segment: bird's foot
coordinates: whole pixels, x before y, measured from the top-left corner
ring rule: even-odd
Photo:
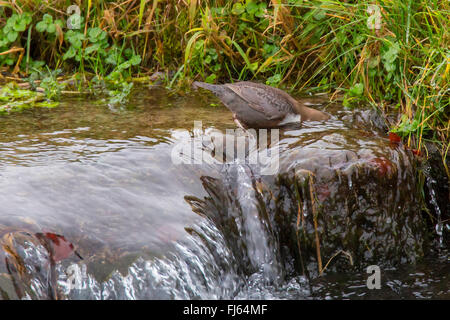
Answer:
[[[241,129],[245,131],[246,130],[245,128],[238,119],[234,116],[233,119],[237,126]]]

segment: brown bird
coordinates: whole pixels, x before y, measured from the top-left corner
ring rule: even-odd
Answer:
[[[194,88],[200,87],[213,92],[233,114],[233,119],[239,127],[246,128],[275,128],[291,122],[314,121],[321,121],[328,120],[330,116],[323,112],[308,107],[296,100],[287,93],[279,89],[253,82],[240,82],[229,84],[215,85],[197,81],[192,84]]]

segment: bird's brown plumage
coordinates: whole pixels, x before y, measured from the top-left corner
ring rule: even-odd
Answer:
[[[288,116],[297,114],[301,116],[301,121],[321,121],[329,119],[329,115],[318,110],[307,107],[282,90],[261,84],[247,81],[229,84],[217,85],[209,84],[201,82],[194,82],[192,86],[206,89],[214,93],[225,105],[233,114],[234,118],[238,120],[243,126],[253,128],[269,128],[278,127],[283,121]]]

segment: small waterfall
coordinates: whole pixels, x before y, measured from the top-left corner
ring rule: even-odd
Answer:
[[[442,248],[444,247],[444,233],[443,235],[444,228],[441,210],[438,203],[436,193],[437,182],[432,176],[430,172],[431,168],[429,164],[426,164],[424,171],[426,187],[427,187],[429,200],[427,201],[431,206],[435,214],[436,221],[434,227],[436,234],[438,237],[439,246]]]
[[[32,245],[29,240],[14,244],[23,259],[24,266],[30,270],[25,274],[11,273],[24,288],[16,292],[19,298],[32,299],[52,299],[56,297],[63,299],[252,299],[280,298],[293,292],[298,296],[306,297],[309,293],[306,279],[300,276],[285,282],[283,268],[279,253],[279,243],[272,229],[269,217],[263,214],[258,202],[256,185],[258,180],[257,169],[237,160],[233,163],[223,164],[221,180],[202,176],[203,183],[210,196],[204,199],[187,198],[194,210],[206,217],[198,223],[186,228],[188,234],[186,238],[176,242],[172,251],[163,257],[147,260],[141,257],[129,266],[126,275],[114,270],[105,282],[98,281],[89,271],[84,261],[70,264],[65,263],[49,264],[49,257],[42,245]],[[40,269],[40,273],[33,272],[33,269]]]
[[[279,254],[279,244],[271,226],[271,222],[269,218],[262,215],[262,210],[258,210],[258,202],[256,196],[257,190],[254,186],[258,179],[255,175],[256,170],[245,164],[236,163],[226,167],[226,176],[228,180],[233,177],[236,181],[230,184],[236,186],[236,196],[237,206],[229,208],[230,215],[239,211],[239,215],[234,217],[238,226],[239,236],[245,238],[245,246],[247,255],[253,268],[267,281],[274,283],[279,283],[282,279],[282,269]]]
[[[227,190],[226,195],[220,195],[221,200],[229,201],[229,206],[221,212],[208,212],[209,208],[224,205],[219,202],[203,203],[203,214],[208,217],[198,224],[186,229],[189,234],[185,240],[176,243],[174,252],[165,257],[146,261],[141,257],[129,267],[126,276],[116,270],[105,283],[97,283],[86,271],[74,273],[76,277],[73,281],[78,283],[83,290],[69,290],[65,273],[59,270],[60,284],[69,299],[84,299],[89,298],[106,299],[258,299],[279,298],[294,291],[296,295],[305,297],[310,293],[305,277],[296,277],[283,284],[283,270],[279,255],[278,241],[271,231],[270,221],[261,217],[257,204],[254,171],[248,166],[237,162],[225,165],[222,172],[224,176],[222,190]],[[222,230],[226,229],[226,221],[230,222],[230,218],[236,226],[234,237],[229,237]],[[215,222],[213,218],[225,212],[229,215]],[[200,199],[188,199],[199,207]],[[216,189],[217,195],[221,191]]]

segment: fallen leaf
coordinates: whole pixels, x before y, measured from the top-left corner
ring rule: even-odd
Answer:
[[[401,138],[397,134],[393,132],[389,132],[389,139],[391,143],[394,143],[399,144],[401,142]]]
[[[55,262],[61,261],[69,257],[74,253],[80,258],[82,259],[80,255],[74,250],[73,244],[66,240],[64,236],[53,233],[48,232],[46,233],[36,233],[36,235],[43,243],[46,248],[50,251],[52,260]]]

